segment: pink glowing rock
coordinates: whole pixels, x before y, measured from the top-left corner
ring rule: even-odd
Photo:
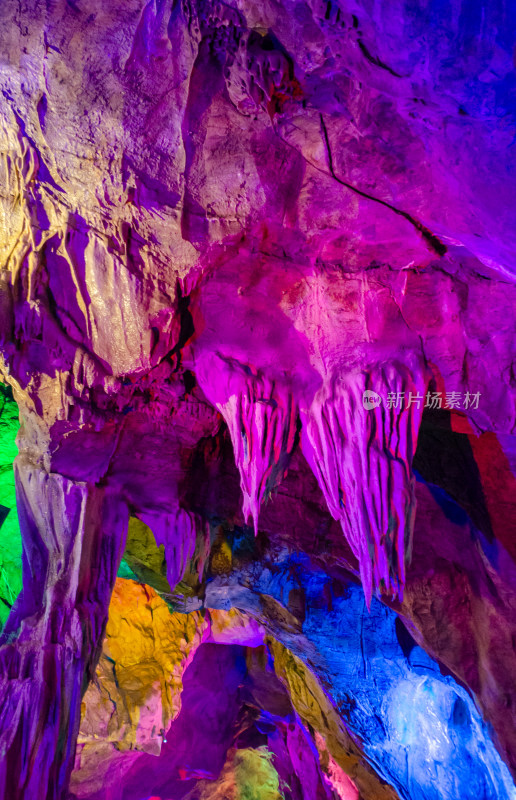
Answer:
[[[246,522],[252,517],[257,532],[260,505],[276,487],[285,473],[296,438],[297,413],[291,392],[280,383],[253,372],[252,368],[226,361],[220,357],[207,359],[198,364],[197,377],[204,392],[222,414],[229,430],[234,451],[235,460],[239,470],[243,495],[243,512]]]
[[[317,393],[311,406],[302,416],[303,451],[317,478],[333,517],[341,522],[344,533],[359,562],[364,591],[369,603],[374,589],[379,588],[394,595],[401,594],[405,578],[405,562],[410,550],[415,510],[414,481],[410,471],[423,409],[425,385],[421,376],[413,377],[404,365],[387,365],[381,370],[350,375],[325,384]],[[374,408],[365,408],[365,393],[373,388],[379,398],[386,398]],[[405,395],[414,401],[407,405]]]

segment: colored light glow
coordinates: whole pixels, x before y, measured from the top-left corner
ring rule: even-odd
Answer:
[[[284,800],[284,796],[280,789],[278,774],[272,763],[272,755],[264,746],[256,749],[246,749],[237,751],[235,761],[235,779],[239,800]]]
[[[263,573],[254,590],[286,604],[290,592],[301,579],[306,600],[306,614],[302,633],[314,648],[310,666],[323,678],[328,695],[335,706],[346,710],[347,727],[363,742],[365,754],[382,777],[396,788],[401,798],[418,800],[516,800],[516,791],[508,769],[493,745],[488,727],[482,720],[472,699],[451,676],[443,676],[437,663],[416,644],[408,655],[404,653],[396,631],[397,614],[374,598],[368,614],[361,586],[350,584],[344,597],[332,597],[331,609],[321,602],[329,576],[312,566],[307,556],[287,553],[283,561],[278,557],[275,573]],[[245,607],[244,590],[239,586],[229,602]],[[306,653],[291,640],[289,646],[302,660],[306,660]],[[217,603],[212,594],[209,603]]]
[[[21,554],[22,550],[20,530],[16,506],[15,485],[14,479],[13,462],[18,452],[15,441],[19,426],[18,409],[9,389],[0,384],[0,506],[4,506],[7,512],[0,525],[0,628],[5,623],[10,609],[16,598],[21,588]]]
[[[383,745],[384,758],[392,755],[402,769],[397,750],[401,747],[410,752],[410,765],[406,765],[405,782],[411,797],[433,800],[444,797],[479,798],[494,799],[502,797],[512,800],[516,799],[516,790],[505,767],[501,761],[468,694],[450,678],[437,679],[427,676],[412,676],[393,683],[385,698],[383,710],[388,727],[389,737]],[[375,750],[374,743],[371,752]]]

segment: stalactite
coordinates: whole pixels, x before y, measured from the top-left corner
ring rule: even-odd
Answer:
[[[249,380],[241,394],[232,396],[221,410],[229,428],[234,449],[236,462],[239,468],[244,499],[243,510],[246,522],[251,515],[256,531],[258,526],[259,507],[263,501],[280,481],[287,467],[288,459],[294,444],[296,428],[296,414],[292,396],[276,387],[273,381],[263,378],[257,378]]]
[[[292,394],[286,386],[262,374],[218,358],[216,365],[212,364],[209,372],[206,366],[198,372],[198,378],[204,391],[219,410],[228,426],[240,479],[243,496],[243,511],[246,523],[251,515],[257,533],[260,506],[280,482],[286,471],[296,438],[297,426],[297,408]]]
[[[423,406],[423,378],[413,376],[401,363],[333,378],[326,382],[317,393],[309,409],[302,412],[302,447],[322,490],[331,513],[336,520],[340,520],[345,536],[359,561],[361,578],[368,604],[375,589],[401,597],[405,580],[405,560],[409,553],[415,508],[414,485],[411,468]],[[374,391],[382,399],[377,406],[369,409],[364,407],[364,394],[366,390]]]
[[[168,584],[172,590],[183,577],[186,568],[194,555],[197,541],[204,539],[206,523],[199,515],[189,512],[178,507],[170,512],[154,511],[140,513],[139,518],[152,530],[158,546],[163,545],[165,549],[165,554]]]

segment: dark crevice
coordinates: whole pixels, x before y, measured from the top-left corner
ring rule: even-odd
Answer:
[[[189,309],[190,301],[189,295],[183,296],[181,288],[178,282],[177,290],[178,294],[178,309],[180,320],[180,330],[178,340],[175,346],[168,355],[170,357],[176,354],[177,361],[174,372],[178,372],[181,365],[181,360],[182,350],[195,331],[192,314]]]
[[[400,617],[396,615],[395,624],[395,629],[396,637],[406,659],[408,660],[412,651],[418,645],[414,639]]]
[[[340,184],[354,192],[360,196],[378,203],[404,218],[417,229],[431,248],[440,256],[444,256],[447,251],[446,245],[434,234],[420,222],[411,216],[409,213],[399,209],[387,202],[379,198],[373,196],[363,191],[338,177],[335,172],[327,128],[322,114],[320,114],[320,121],[326,147],[330,172],[333,178]]]
[[[191,394],[196,385],[197,385],[195,376],[190,370],[186,370],[183,375],[183,381],[185,389],[185,394]]]
[[[357,42],[359,46],[362,53],[367,60],[374,65],[388,72],[393,76],[397,78],[405,77],[396,72],[377,57],[373,56],[360,38]]]
[[[490,543],[495,540],[478,466],[467,434],[453,432],[450,411],[443,409],[424,409],[417,446],[412,465],[416,478],[426,484],[433,497],[450,521],[458,525],[466,525],[469,519]]]
[[[10,508],[0,504],[0,528],[1,528],[11,510]]]

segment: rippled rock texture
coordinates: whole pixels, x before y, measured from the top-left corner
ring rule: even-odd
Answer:
[[[1,506],[0,795],[11,800],[149,800],[234,800],[514,799],[516,767],[516,361],[515,9],[501,0],[354,2],[213,0],[3,1],[0,6],[0,375],[2,382],[0,430]],[[21,413],[15,473],[23,581],[11,473],[16,423],[12,395]]]

